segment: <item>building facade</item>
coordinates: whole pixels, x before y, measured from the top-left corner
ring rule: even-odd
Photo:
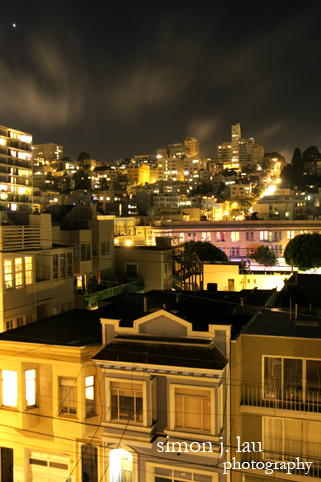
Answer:
[[[33,188],[32,183],[33,175],[31,153],[32,139],[32,135],[26,133],[18,130],[3,126],[0,127],[0,205],[11,211],[17,211],[32,212],[32,200]]]

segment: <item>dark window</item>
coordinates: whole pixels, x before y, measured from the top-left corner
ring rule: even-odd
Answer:
[[[81,449],[82,457],[81,456],[82,464],[82,481],[87,482],[98,482],[98,461],[97,448],[89,444],[87,445],[82,445]]]
[[[0,450],[0,460],[1,474],[0,472],[1,478],[1,482],[13,482],[13,449],[1,447]]]

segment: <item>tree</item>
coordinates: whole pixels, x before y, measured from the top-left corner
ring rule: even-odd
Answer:
[[[188,241],[183,244],[184,250],[185,253],[189,253],[196,252],[196,253],[201,261],[228,261],[227,255],[218,248],[209,242],[196,241]]]
[[[88,177],[88,174],[83,169],[79,169],[73,174],[73,178],[75,182],[75,190],[79,189],[88,190],[91,188],[91,181]]]
[[[268,267],[275,266],[277,262],[277,259],[275,254],[268,246],[262,245],[257,248],[255,253],[254,256],[255,261],[259,264],[263,266]]]
[[[285,262],[289,265],[291,265],[293,259],[293,266],[297,267],[299,270],[304,271],[321,267],[321,235],[316,233],[311,234],[304,234],[295,236],[287,245],[285,249],[284,254]]]
[[[90,154],[89,154],[85,152],[81,152],[78,156],[77,160],[80,164],[84,165],[86,163],[84,162],[91,159],[91,158]]]
[[[307,163],[319,161],[321,160],[321,155],[317,147],[315,146],[310,146],[312,147],[308,147],[302,154],[303,161]]]
[[[296,148],[293,155],[291,162],[292,165],[297,169],[303,170],[304,164],[303,157],[302,159],[301,150],[298,148]]]

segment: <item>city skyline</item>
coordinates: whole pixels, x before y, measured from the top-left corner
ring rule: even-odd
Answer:
[[[321,145],[318,109],[320,98],[317,70],[317,56],[320,45],[318,22],[321,2],[244,2],[240,5],[233,1],[201,2],[197,5],[179,1],[148,4],[144,2],[93,2],[89,8],[72,2],[48,2],[44,5],[37,1],[30,4],[11,3],[5,6],[0,21],[1,56],[0,75],[3,94],[0,98],[1,124],[32,133],[35,144],[53,142],[64,146],[64,155],[74,158],[82,151],[89,152],[94,159],[106,162],[135,155],[152,154],[171,143],[182,142],[188,135],[200,139],[201,157],[217,157],[217,144],[230,140],[230,126],[240,122],[244,138],[252,137],[268,152],[276,150],[290,161],[295,147],[305,149],[311,145]]]

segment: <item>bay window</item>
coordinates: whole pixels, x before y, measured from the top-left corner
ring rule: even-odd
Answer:
[[[59,396],[60,414],[76,415],[77,411],[76,402],[76,378],[59,377]]]
[[[111,391],[111,419],[115,421],[128,421],[134,423],[143,423],[143,384],[135,382],[111,381],[110,385]]]
[[[171,385],[171,400],[173,400],[174,405],[173,416],[171,412],[171,429],[176,429],[186,431],[199,431],[211,433],[212,431],[212,391],[210,388],[186,386],[182,385]]]

